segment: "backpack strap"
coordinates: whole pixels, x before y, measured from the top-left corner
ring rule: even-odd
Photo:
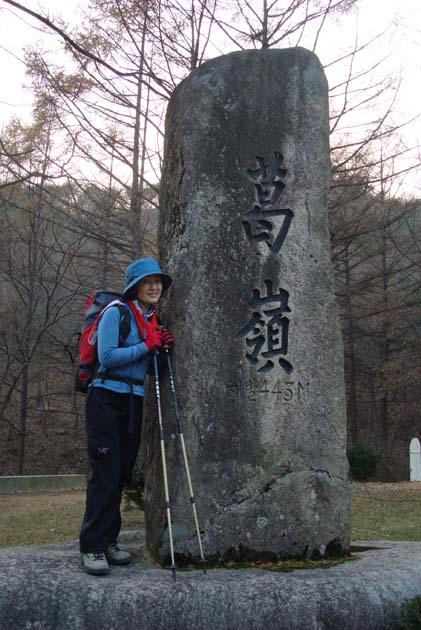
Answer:
[[[131,318],[126,304],[121,302],[114,305],[118,307],[120,313],[119,336],[119,345],[124,343],[128,336],[130,332],[131,326]]]
[[[131,326],[131,318],[126,304],[116,300],[104,309],[101,314],[101,316],[106,309],[113,307],[117,307],[120,313],[119,332],[119,347],[123,345],[130,332]],[[108,370],[104,370],[99,376],[98,371],[99,363],[94,375],[94,378],[101,376],[101,384],[106,380],[113,380],[128,383],[131,387],[134,385],[139,385],[143,386],[143,381],[116,376],[109,375]]]

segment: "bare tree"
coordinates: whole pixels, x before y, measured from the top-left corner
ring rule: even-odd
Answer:
[[[312,46],[314,50],[329,17],[349,11],[357,0],[325,0],[321,2],[314,0],[290,0],[286,2],[278,0],[261,0],[257,3],[250,0],[234,0],[228,7],[224,6],[222,11],[216,18],[217,24],[235,48],[248,48],[250,45],[255,48],[265,48],[278,47],[286,43],[289,46],[299,46],[311,28],[313,41]]]
[[[46,203],[46,189],[52,186],[49,182],[50,168],[49,156],[52,149],[53,122],[45,110],[42,118],[39,112],[33,125],[26,127],[15,121],[8,129],[9,138],[7,148],[8,163],[2,163],[3,169],[9,168],[17,183],[5,189],[0,198],[2,209],[0,276],[1,290],[4,297],[2,312],[2,330],[0,348],[2,402],[0,416],[19,437],[17,469],[20,475],[24,471],[28,413],[31,384],[39,351],[49,334],[65,315],[68,308],[77,292],[77,287],[68,281],[75,254],[81,244],[82,237],[71,238],[56,225],[54,218],[54,209]],[[21,173],[38,173],[26,178],[23,184]],[[16,402],[18,396],[18,413],[13,412],[11,405]]]

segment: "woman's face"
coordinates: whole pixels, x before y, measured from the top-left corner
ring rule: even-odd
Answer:
[[[161,276],[157,275],[152,275],[144,278],[138,282],[136,286],[137,292],[137,298],[140,303],[145,305],[152,306],[156,304],[159,300],[161,296],[163,288]]]

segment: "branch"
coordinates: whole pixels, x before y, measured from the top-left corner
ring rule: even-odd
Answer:
[[[44,24],[50,29],[57,33],[70,47],[91,60],[105,67],[117,75],[122,77],[137,76],[137,71],[133,72],[122,72],[97,56],[85,48],[81,46],[62,30],[47,18],[12,0],[2,0],[7,4],[29,15]]]

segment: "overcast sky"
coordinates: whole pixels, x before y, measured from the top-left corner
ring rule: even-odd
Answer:
[[[325,31],[322,40],[323,45],[316,51],[324,65],[337,56],[339,50],[343,50],[354,41],[356,34],[361,42],[389,27],[392,22],[396,25],[395,34],[390,38],[389,48],[393,51],[390,60],[390,73],[400,69],[402,74],[402,81],[398,111],[402,116],[415,116],[421,112],[421,0],[359,0],[359,10],[346,17],[342,17],[329,27],[329,37]],[[37,22],[17,11],[10,8],[0,0],[0,66],[1,70],[0,93],[0,128],[14,114],[30,117],[31,92],[23,87],[27,81],[23,62],[23,47],[37,44],[46,49],[59,50],[60,44],[59,38],[54,35],[47,35],[40,30]],[[51,16],[58,12],[71,21],[77,20],[79,2],[76,0],[22,0],[22,4],[37,11],[40,6],[49,11]],[[415,137],[421,142],[421,123],[417,120],[406,133],[408,143]],[[341,72],[341,68],[335,67],[335,75],[332,70],[326,70],[331,84]]]

